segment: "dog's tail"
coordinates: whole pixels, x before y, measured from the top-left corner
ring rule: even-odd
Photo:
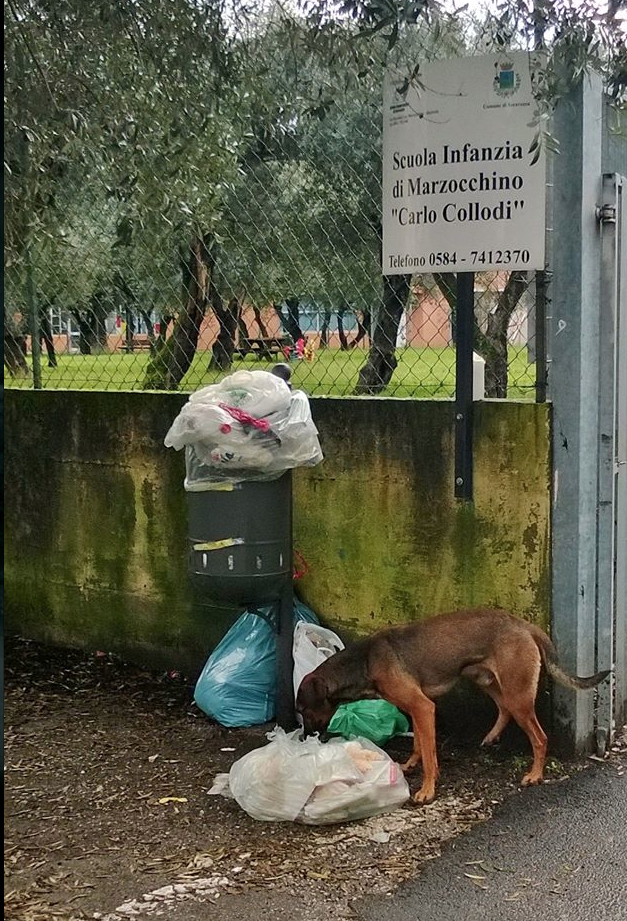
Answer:
[[[548,636],[540,629],[531,624],[532,634],[541,654],[544,665],[549,675],[556,681],[564,686],[574,690],[583,690],[595,687],[608,677],[611,670],[601,671],[589,677],[570,676],[559,667],[557,652],[554,645]]]

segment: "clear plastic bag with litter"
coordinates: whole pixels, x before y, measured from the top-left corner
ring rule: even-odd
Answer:
[[[233,797],[241,808],[254,818],[261,821],[291,821],[315,825],[333,824],[360,819],[390,811],[405,803],[409,797],[409,788],[400,767],[383,751],[366,739],[342,740],[337,738],[323,744],[316,735],[303,739],[300,729],[288,734],[276,727],[268,736],[269,744],[251,752],[233,764],[228,775],[218,775],[210,793]]]
[[[312,420],[308,397],[301,391],[292,391],[285,381],[269,372],[241,370],[192,394],[169,429],[164,441],[166,446],[179,450],[185,447],[186,461],[185,489],[189,491],[201,491],[218,482],[239,482],[245,480],[271,480],[296,467],[317,465],[323,458],[316,427]]]

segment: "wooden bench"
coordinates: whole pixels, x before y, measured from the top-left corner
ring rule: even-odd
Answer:
[[[133,339],[131,343],[124,341],[119,345],[119,350],[129,353],[140,351],[149,351],[151,348],[151,342],[147,339]]]
[[[264,337],[260,338],[253,338],[244,340],[239,347],[235,349],[234,354],[242,358],[251,353],[255,355],[259,360],[266,359],[271,359],[273,355],[284,355],[284,349],[292,345],[292,340],[288,337]]]

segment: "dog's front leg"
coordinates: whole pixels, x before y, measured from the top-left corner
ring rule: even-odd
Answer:
[[[416,740],[418,740],[418,754],[422,757],[423,773],[423,782],[421,787],[413,797],[415,803],[422,805],[430,803],[435,799],[436,782],[439,775],[436,746],[435,715],[435,704],[420,691],[411,711],[414,735],[414,755],[416,750]]]
[[[402,767],[403,771],[408,771],[414,766],[421,762],[423,767],[423,782],[421,788],[414,796],[414,802],[421,804],[430,803],[435,797],[435,786],[439,771],[437,760],[435,734],[435,704],[423,692],[419,684],[405,672],[399,669],[380,667],[372,676],[379,695],[412,717],[414,740],[412,755]]]

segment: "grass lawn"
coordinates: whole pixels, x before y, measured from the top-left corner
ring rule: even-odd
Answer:
[[[147,353],[128,354],[117,352],[98,356],[59,355],[57,369],[47,368],[46,357],[42,354],[42,375],[44,389],[141,390],[147,364],[150,357]],[[397,349],[398,366],[385,394],[391,397],[448,398],[454,396],[455,352],[453,348],[406,348]],[[310,395],[343,396],[353,394],[359,371],[366,359],[366,349],[343,352],[334,349],[318,352],[313,362],[300,361],[292,364],[294,386],[303,389]],[[525,347],[509,349],[509,381],[508,396],[512,399],[534,399],[535,365],[527,363],[527,351]],[[208,370],[210,351],[197,354],[180,388],[184,391],[193,391],[204,385],[217,381],[222,375]],[[234,362],[233,369],[269,369],[273,364],[248,356],[245,360],[239,359]],[[32,379],[16,380],[10,377],[5,370],[4,387],[32,388]]]

